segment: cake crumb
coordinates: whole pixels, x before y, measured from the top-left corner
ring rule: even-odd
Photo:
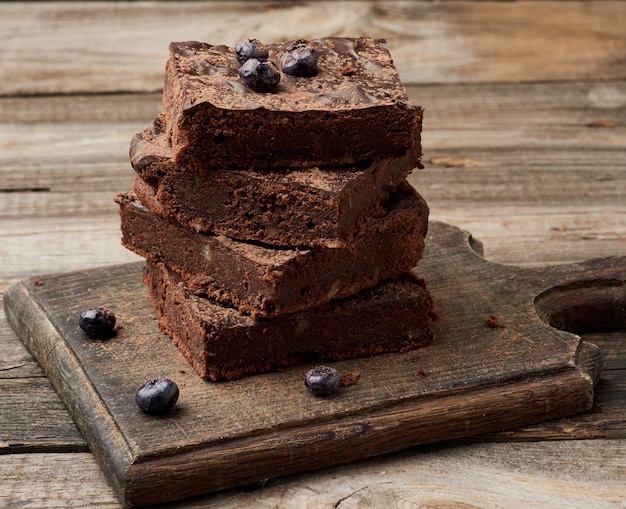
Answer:
[[[491,315],[487,318],[486,323],[486,325],[491,328],[505,328],[506,326],[498,321],[497,317],[495,315]]]
[[[588,127],[599,128],[610,128],[619,126],[619,122],[615,120],[606,119],[604,120],[596,120],[591,122],[587,124]]]
[[[349,373],[342,375],[341,380],[340,386],[343,387],[347,387],[356,384],[358,380],[360,377],[360,372],[351,372],[353,373]]]
[[[430,161],[431,164],[438,165],[446,167],[459,168],[473,168],[485,166],[486,165],[482,161],[469,158],[451,157],[444,156],[432,158]]]

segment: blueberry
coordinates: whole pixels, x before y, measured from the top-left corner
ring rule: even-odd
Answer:
[[[268,48],[256,39],[248,39],[238,43],[235,47],[235,55],[238,62],[242,64],[251,58],[255,58],[259,60],[266,60],[269,55]]]
[[[267,92],[276,88],[280,80],[280,72],[274,63],[268,60],[260,60],[252,58],[246,61],[239,69],[239,74],[242,81],[245,85],[254,90]]]
[[[79,327],[92,337],[112,337],[116,323],[116,318],[113,312],[104,307],[92,307],[82,312],[79,318]]]
[[[146,382],[138,389],[135,399],[138,406],[145,412],[150,415],[161,415],[167,413],[177,402],[179,395],[179,390],[177,384],[169,379],[165,378],[158,378]]]
[[[316,396],[327,396],[333,394],[339,389],[341,382],[341,375],[335,368],[324,366],[319,366],[310,370],[306,373],[304,382],[306,387]]]
[[[317,69],[318,52],[312,47],[303,43],[296,43],[284,54],[281,60],[281,69],[286,74],[300,77],[311,76],[315,74]]]

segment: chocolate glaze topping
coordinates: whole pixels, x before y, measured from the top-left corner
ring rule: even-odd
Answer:
[[[181,80],[189,82],[192,93],[186,94],[183,101],[183,109],[187,110],[202,102],[210,102],[219,108],[247,110],[258,108],[295,112],[310,109],[351,109],[394,104],[403,107],[411,107],[404,88],[384,40],[335,38],[311,40],[307,43],[318,51],[318,72],[312,77],[296,77],[283,74],[276,93],[266,94],[253,91],[240,82],[237,72],[240,66],[232,49],[222,45],[216,46],[195,41],[170,43],[172,63]],[[281,57],[296,41],[269,45],[269,59],[279,65]]]

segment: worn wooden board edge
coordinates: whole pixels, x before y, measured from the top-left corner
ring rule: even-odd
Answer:
[[[127,490],[123,497],[128,503],[155,503],[173,499],[182,492],[188,495],[198,495],[289,474],[326,467],[391,452],[410,447],[470,436],[490,431],[508,429],[574,414],[589,409],[593,402],[593,374],[584,370],[591,365],[591,372],[596,371],[600,355],[594,344],[584,348],[580,366],[576,369],[508,384],[483,387],[469,393],[452,395],[439,400],[413,401],[367,415],[357,415],[319,425],[312,424],[291,430],[283,430],[264,437],[265,447],[262,453],[257,446],[258,438],[243,439],[173,457],[134,464],[130,467]],[[337,444],[350,442],[350,449]],[[194,473],[187,470],[190,464],[194,466]],[[437,434],[446,429],[444,436]],[[168,492],[174,488],[177,493]]]
[[[150,504],[218,490],[267,478],[353,460],[410,446],[518,426],[588,410],[593,401],[593,387],[598,375],[600,360],[598,348],[581,343],[573,366],[511,383],[479,387],[465,394],[446,394],[446,406],[457,410],[442,413],[437,397],[410,399],[394,406],[319,424],[310,423],[303,427],[283,429],[260,437],[247,437],[164,457],[135,459],[128,444],[76,357],[50,319],[34,321],[27,317],[44,314],[45,310],[33,299],[28,286],[22,282],[10,287],[4,295],[7,319],[42,366],[69,409],[121,500],[130,505]],[[259,468],[259,440],[264,440],[263,455],[266,469]],[[524,418],[516,416],[515,409],[523,409]],[[516,390],[523,383],[525,391]]]

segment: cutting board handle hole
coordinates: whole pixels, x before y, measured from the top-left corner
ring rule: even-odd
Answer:
[[[483,243],[472,235],[470,234],[469,233],[468,239],[468,243],[471,249],[477,254],[482,257],[484,257],[484,250]]]
[[[539,294],[534,301],[535,308],[540,318],[549,325],[558,329],[577,334],[585,332],[608,330],[626,330],[626,283],[621,280],[593,280],[580,282],[564,286],[555,286]]]

